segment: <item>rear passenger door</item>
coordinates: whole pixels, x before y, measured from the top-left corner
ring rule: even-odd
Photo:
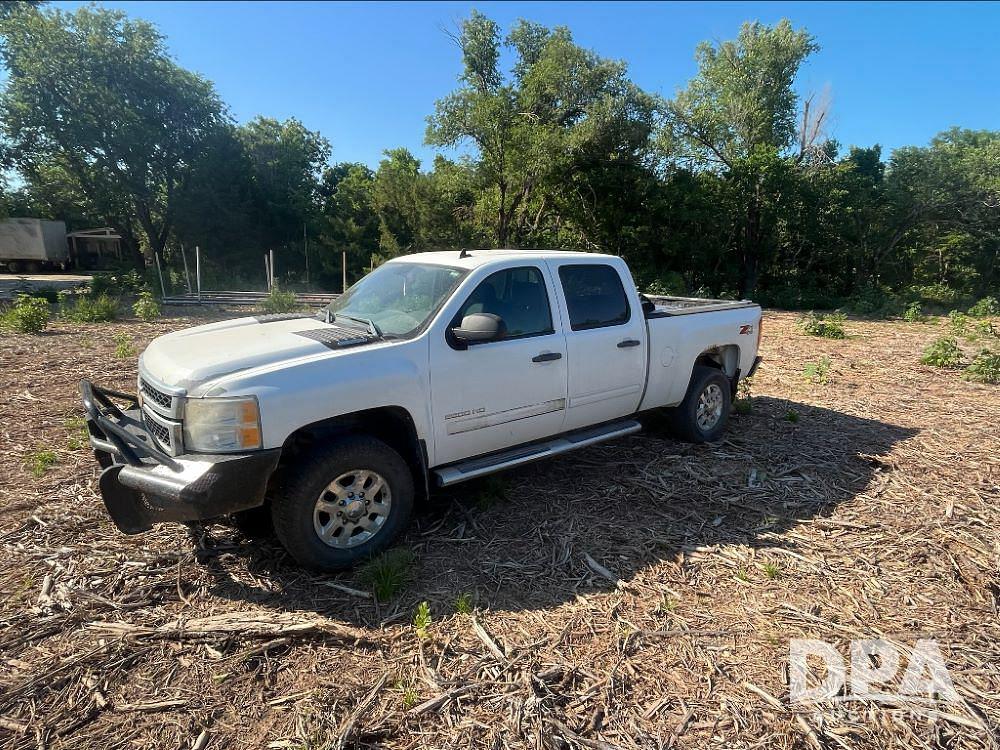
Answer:
[[[633,306],[618,269],[608,263],[580,261],[551,262],[562,293],[563,319],[565,323],[568,364],[568,406],[563,429],[569,430],[611,420],[634,413],[639,406],[645,381],[647,365],[645,321],[640,309]]]

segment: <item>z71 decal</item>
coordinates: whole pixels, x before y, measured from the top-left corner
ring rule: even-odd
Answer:
[[[753,331],[753,324],[745,324],[740,326],[739,335],[750,335]]]

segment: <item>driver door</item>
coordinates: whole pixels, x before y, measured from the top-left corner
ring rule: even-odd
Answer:
[[[497,271],[483,279],[461,305],[447,327],[457,327],[466,314],[490,313],[501,317],[507,330],[499,340],[469,344],[464,349],[442,330],[431,335],[430,374],[435,446],[434,465],[441,465],[560,433],[565,415],[567,380],[566,341],[555,318],[554,291],[546,268],[526,265]]]

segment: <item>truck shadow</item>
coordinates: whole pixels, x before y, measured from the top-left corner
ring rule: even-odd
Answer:
[[[486,610],[551,609],[588,591],[611,590],[614,578],[627,583],[663,560],[684,566],[692,554],[734,546],[795,551],[795,540],[782,534],[803,522],[830,515],[836,506],[877,485],[892,466],[885,458],[895,444],[916,435],[916,430],[779,398],[755,397],[751,414],[734,415],[726,440],[716,445],[691,445],[671,440],[656,417],[648,418],[645,433],[436,493],[415,515],[413,526],[398,546],[413,553],[403,586],[383,604],[334,588],[371,589],[362,570],[323,577],[300,571],[274,541],[251,541],[213,526],[200,540],[199,552],[214,595],[282,610],[313,610],[333,618],[367,627],[410,616],[417,601],[430,601],[432,611],[447,614],[461,597]],[[657,586],[656,575],[643,579],[644,586]]]

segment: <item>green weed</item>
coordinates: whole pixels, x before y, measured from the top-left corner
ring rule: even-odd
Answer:
[[[846,339],[846,334],[844,327],[846,316],[841,313],[831,313],[827,314],[811,312],[797,320],[797,325],[801,332],[807,335],[833,339]]]
[[[459,614],[472,614],[474,607],[473,599],[472,595],[466,592],[459,595],[455,600],[454,604],[455,612]]]
[[[961,378],[968,381],[992,384],[1000,384],[1000,352],[992,352],[987,349],[982,349],[964,371]]]
[[[282,291],[275,286],[261,304],[263,311],[270,314],[293,312],[299,310],[300,306],[292,292]]]
[[[1000,301],[996,297],[988,296],[981,299],[968,309],[969,316],[978,317],[1000,316]]]
[[[419,637],[422,638],[427,638],[427,630],[432,622],[432,618],[428,601],[423,601],[418,604],[413,620],[413,625]]]
[[[134,358],[136,354],[135,348],[131,338],[126,332],[119,332],[114,335],[113,339],[115,343],[115,358],[122,360],[126,360]]]
[[[56,453],[49,449],[35,450],[27,456],[26,465],[30,472],[36,477],[41,477],[53,466],[58,463],[58,458]]]
[[[951,336],[945,336],[937,339],[925,348],[920,359],[922,364],[940,367],[956,367],[961,363],[962,353],[955,338]]]
[[[74,303],[65,307],[61,313],[64,318],[71,321],[81,323],[108,322],[115,320],[118,315],[118,301],[105,294],[96,297],[78,296]]]
[[[784,420],[794,424],[799,422],[800,416],[798,412],[793,409],[789,409],[784,416]]]
[[[775,563],[770,561],[762,564],[761,568],[767,578],[771,580],[775,580],[781,577],[783,573],[781,567]]]
[[[26,295],[19,295],[11,308],[0,315],[0,327],[9,328],[22,333],[36,334],[42,332],[46,327],[50,319],[49,304],[45,299]]]
[[[828,356],[824,356],[816,362],[807,363],[803,370],[803,375],[806,380],[815,384],[826,385],[829,381],[830,372],[832,367],[832,362]]]
[[[134,315],[144,321],[149,322],[156,319],[160,316],[161,312],[160,306],[152,294],[147,291],[140,293],[139,297],[132,307]]]
[[[923,313],[921,303],[917,301],[909,304],[903,313],[902,318],[906,321],[920,323],[925,322],[927,318]]]
[[[360,580],[371,589],[376,599],[383,602],[392,598],[400,592],[406,585],[410,578],[411,569],[415,560],[413,553],[409,550],[404,548],[395,548],[387,551],[369,561],[360,569],[359,576]]]

